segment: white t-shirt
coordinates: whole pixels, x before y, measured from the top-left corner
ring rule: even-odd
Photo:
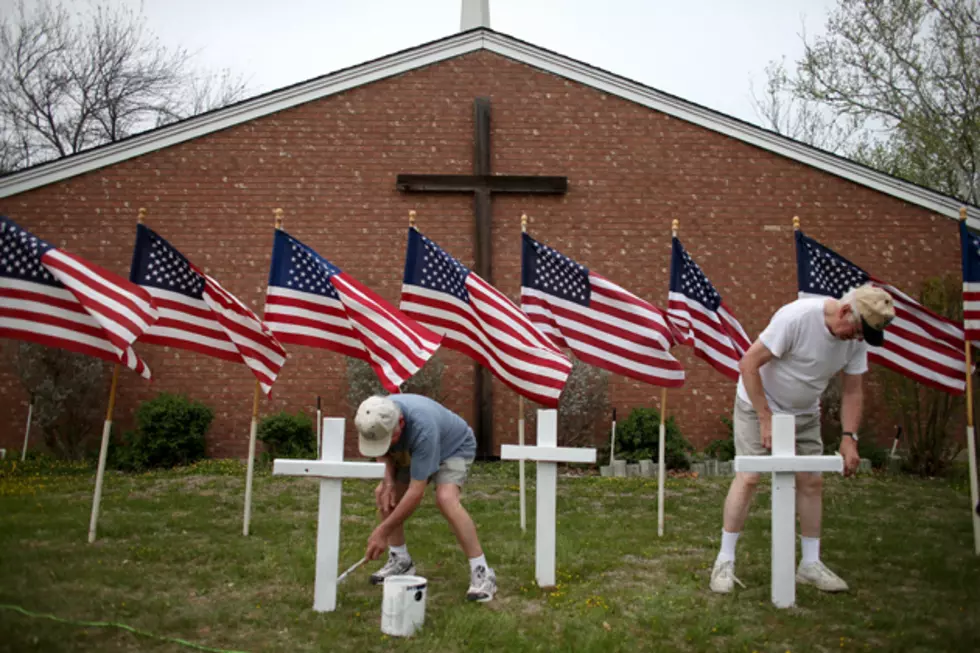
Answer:
[[[801,298],[780,308],[760,336],[760,341],[773,353],[773,358],[759,369],[770,409],[774,412],[798,414],[819,412],[819,398],[831,379],[842,370],[847,374],[861,374],[867,371],[867,344],[860,340],[839,340],[827,328],[824,321],[824,304],[827,298]],[[737,390],[738,397],[751,404],[740,375]]]

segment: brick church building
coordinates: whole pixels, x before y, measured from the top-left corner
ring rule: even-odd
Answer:
[[[671,251],[671,221],[678,219],[680,239],[754,340],[777,307],[797,297],[793,216],[799,216],[804,232],[913,296],[927,277],[959,273],[958,201],[491,29],[481,16],[469,23],[459,33],[116,142],[0,177],[0,213],[52,243],[128,278],[138,211],[143,206],[148,224],[261,316],[269,271],[275,208],[283,208],[284,229],[397,306],[401,289],[409,211],[417,211],[417,228],[518,303],[520,292],[520,215],[527,213],[532,235],[654,304],[666,309]],[[208,445],[212,457],[245,457],[255,379],[246,367],[188,352],[138,344],[134,347],[154,372],[152,384],[126,369],[120,374],[115,421],[122,430],[131,427],[136,405],[162,391],[185,393],[215,409]],[[289,356],[270,398],[260,401],[260,414],[315,409],[316,396],[322,396],[324,415],[352,417],[353,407],[346,406],[345,357],[318,349],[286,346]],[[668,408],[684,433],[698,448],[727,433],[721,417],[730,415],[736,385],[682,347],[672,351],[687,369],[685,386],[669,391]],[[483,260],[479,261],[473,193],[420,192],[399,182],[399,176],[423,174],[564,177],[568,184],[556,193],[493,193]],[[479,421],[474,362],[444,349],[446,403],[474,424]],[[19,448],[29,403],[11,370],[0,368],[0,447]],[[480,435],[490,454],[517,440],[517,395],[496,381],[492,388],[492,434]],[[660,389],[613,375],[609,398],[623,418],[632,406],[659,406]],[[489,122],[483,130],[474,107],[489,104]],[[980,219],[980,209],[969,207],[971,224]],[[348,438],[348,455],[354,455],[356,439]]]

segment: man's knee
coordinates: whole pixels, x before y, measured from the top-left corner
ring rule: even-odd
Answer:
[[[821,473],[802,472],[796,473],[796,484],[798,492],[811,495],[818,494],[822,491],[823,479]]]
[[[446,514],[460,504],[460,495],[458,486],[451,484],[441,484],[436,486],[436,503],[440,511]]]
[[[761,474],[753,472],[736,472],[734,482],[739,484],[744,488],[750,491],[755,491],[759,484],[761,479]]]

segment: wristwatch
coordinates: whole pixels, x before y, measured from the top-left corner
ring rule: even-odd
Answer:
[[[844,432],[843,431],[842,436],[847,436],[851,437],[854,441],[856,444],[858,441],[858,437],[857,433],[853,432]]]

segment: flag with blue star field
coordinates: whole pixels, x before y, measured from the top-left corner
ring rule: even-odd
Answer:
[[[666,387],[681,387],[686,375],[681,363],[671,355],[670,349],[677,341],[663,311],[629,292],[554,249],[522,233],[522,280],[521,299],[522,307],[534,324],[561,346],[567,346],[584,362],[645,383]]]
[[[5,216],[0,216],[0,337],[23,340],[99,358],[125,366],[146,379],[152,378],[150,369],[130,346],[157,320],[158,314],[148,293],[116,274],[56,247],[27,231]]]
[[[372,367],[384,388],[393,393],[400,393],[400,386],[417,372],[440,346],[442,338],[412,319],[300,241],[278,228],[275,233],[264,320],[281,342],[330,350],[365,361]]]
[[[160,319],[140,338],[141,342],[192,351],[223,360],[246,365],[256,377],[264,393],[268,396],[286,358],[286,352],[274,335],[252,311],[211,277],[202,271],[161,236],[143,224],[138,224],[129,280],[142,287],[151,295],[160,313]]]
[[[803,234],[802,230],[796,230],[798,292],[800,297],[830,296],[839,299],[849,290],[868,282],[885,290],[892,296],[896,315],[895,320],[886,328],[883,347],[868,346],[868,361],[881,365],[925,385],[952,394],[962,394],[965,390],[965,337],[961,326],[931,311],[895,287],[877,279],[836,252]]]
[[[673,239],[667,317],[671,324],[680,335],[679,342],[694,349],[695,354],[730,379],[737,381],[739,377],[739,361],[751,344],[750,339],[734,315],[725,304],[721,296],[675,235]]]
[[[556,408],[572,367],[568,358],[534,326],[528,318],[511,300],[419,232],[415,227],[410,227],[400,308],[411,317],[443,336],[443,344],[468,356],[490,371],[498,379],[519,394],[548,408]]]
[[[963,323],[966,339],[976,342],[980,341],[980,237],[970,232],[967,227],[966,220],[961,220],[959,225],[961,240],[964,321]]]

